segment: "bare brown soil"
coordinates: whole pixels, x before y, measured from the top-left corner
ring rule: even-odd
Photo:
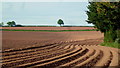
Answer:
[[[117,58],[120,56],[120,53],[118,49],[109,47],[102,46],[98,45],[103,41],[103,34],[99,33],[101,32],[93,31],[88,31],[70,32],[30,32],[24,31],[26,32],[20,31],[3,31],[3,36],[2,40],[3,44],[2,61],[1,60],[0,62],[2,62],[2,68],[10,68],[8,67],[15,68],[24,68],[28,67],[33,68],[55,68],[53,67],[60,68],[83,68],[88,67],[86,68],[95,67],[95,68],[102,67],[106,68],[108,67],[117,68],[120,64],[119,65],[120,59]]]
[[[71,32],[29,32],[19,31],[21,32],[17,31],[4,31],[2,32],[3,36],[2,35],[3,39],[2,37],[3,46],[2,49],[5,50],[5,49],[18,48],[23,48],[28,46],[41,45],[47,44],[50,43],[55,43],[67,41],[83,40],[90,39],[94,39],[103,37],[103,36],[100,32],[94,31],[87,31]]]
[[[2,29],[16,29],[20,30],[18,29],[23,30],[83,30],[92,29],[96,29],[93,27],[2,27]]]

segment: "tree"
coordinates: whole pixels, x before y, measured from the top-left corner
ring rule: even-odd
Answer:
[[[90,23],[94,24],[97,29],[104,33],[104,42],[115,42],[116,40],[120,41],[120,8],[119,10],[120,6],[120,2],[90,2],[89,1],[90,5],[88,5],[88,9],[90,9],[86,12],[88,16],[88,18],[87,22]]]
[[[11,27],[16,25],[15,21],[11,21],[13,22],[7,22],[8,26],[12,26]]]
[[[58,24],[61,26],[62,25],[64,25],[64,23],[62,19],[59,19],[57,23]]]
[[[1,21],[0,26],[3,26],[5,24],[2,22]]]

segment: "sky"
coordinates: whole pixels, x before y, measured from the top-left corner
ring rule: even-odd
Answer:
[[[85,11],[89,10],[87,8],[88,2],[3,2],[2,5],[2,21],[5,23],[9,21],[14,21],[18,24],[25,25],[58,25],[57,23],[58,19],[62,19],[64,21],[65,25],[69,25],[84,26],[90,26],[93,24],[89,24],[84,20],[87,20],[87,15]]]

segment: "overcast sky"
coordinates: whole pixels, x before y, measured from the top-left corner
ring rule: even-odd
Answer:
[[[89,10],[87,8],[88,2],[3,2],[2,5],[2,21],[6,23],[6,22],[14,20],[17,24],[28,25],[57,25],[57,20],[60,18],[64,21],[65,25],[74,25],[87,26],[91,24],[86,24],[88,23],[84,20],[87,20],[87,16],[85,11]]]

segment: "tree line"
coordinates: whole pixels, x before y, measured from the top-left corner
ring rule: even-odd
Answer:
[[[94,24],[95,25],[94,27],[96,28],[103,33],[104,33],[104,42],[108,42],[110,43],[115,42],[120,43],[120,1],[118,2],[89,2],[90,6],[89,4],[87,8],[90,10],[86,11],[86,12],[88,16],[88,18],[87,22],[90,23]]]
[[[16,26],[21,27],[22,25],[15,24],[17,23],[14,21],[9,21],[8,23],[7,21],[7,25],[10,27],[18,27]],[[4,26],[4,23],[2,22],[1,21],[0,26]]]
[[[7,22],[7,25],[11,27],[18,26],[23,26],[21,25],[16,25],[16,22],[14,21],[11,21]],[[64,26],[64,23],[62,19],[59,19],[57,22],[57,24],[61,25],[59,26]],[[0,26],[3,26],[5,24],[2,22],[1,21]]]

